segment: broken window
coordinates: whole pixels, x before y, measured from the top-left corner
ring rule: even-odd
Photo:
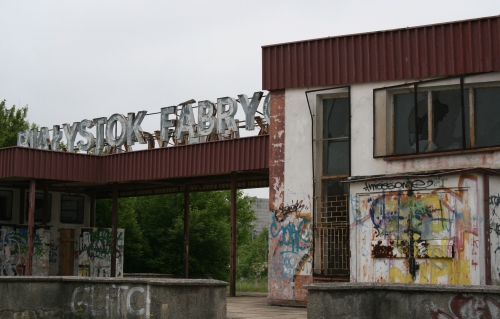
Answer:
[[[470,77],[456,77],[443,80],[435,80],[402,85],[374,90],[374,126],[375,130],[374,157],[448,151],[485,147],[500,146],[500,86],[499,82],[481,83],[474,83],[467,81]]]

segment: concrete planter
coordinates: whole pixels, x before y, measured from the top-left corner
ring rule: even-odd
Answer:
[[[430,285],[424,284],[370,283],[327,283],[308,285],[308,318],[314,319],[325,318],[382,318],[386,319],[397,318],[435,318],[444,319],[467,318],[500,318],[500,287],[493,286]]]
[[[152,279],[100,278],[65,277],[0,277],[0,315],[1,319],[14,318],[188,318],[226,318],[226,282],[212,280]]]

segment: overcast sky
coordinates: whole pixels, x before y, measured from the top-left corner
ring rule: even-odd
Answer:
[[[0,99],[7,99],[7,105],[29,105],[28,120],[42,126],[66,123],[142,110],[157,112],[163,107],[177,104],[190,99],[215,101],[219,97],[246,94],[250,97],[253,92],[261,90],[261,45],[437,23],[496,15],[500,14],[500,0],[410,1],[292,1],[236,1],[122,1],[66,1],[42,1],[0,0]],[[148,116],[142,128],[151,131],[159,129],[159,117]]]

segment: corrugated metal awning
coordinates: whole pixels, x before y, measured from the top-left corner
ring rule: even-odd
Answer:
[[[444,76],[469,73],[500,71],[500,16],[483,18],[391,30],[332,37],[289,43],[262,46],[262,87],[266,90],[303,87],[311,87],[406,79],[416,79],[437,76]]]
[[[192,191],[230,189],[230,174],[234,171],[238,172],[238,188],[266,187],[269,183],[269,135],[242,138],[139,151],[101,156],[74,153],[50,151],[21,147],[0,148],[0,187],[23,187],[29,179],[48,180],[52,190],[83,192],[96,192],[98,197],[111,197],[111,183],[120,183],[120,196],[135,196],[182,192],[187,183]]]

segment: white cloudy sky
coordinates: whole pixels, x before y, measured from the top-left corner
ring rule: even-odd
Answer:
[[[410,1],[319,1],[271,0],[239,1],[235,0],[189,1],[101,1],[88,0],[42,1],[0,0],[0,99],[7,99],[7,105],[29,105],[28,119],[43,127],[123,113],[140,111],[157,112],[163,107],[177,104],[190,99],[215,101],[218,97],[252,93],[261,89],[261,46],[269,44],[467,19],[500,14],[500,0]],[[159,117],[149,116],[142,127],[146,130],[158,130]]]

